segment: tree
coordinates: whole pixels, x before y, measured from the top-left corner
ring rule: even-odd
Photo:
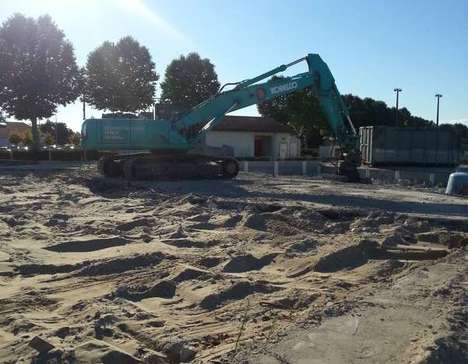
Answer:
[[[19,144],[22,140],[21,136],[20,136],[17,134],[11,134],[8,140],[10,144],[14,144],[15,145]]]
[[[81,134],[78,132],[74,132],[70,137],[69,142],[74,145],[77,146],[79,146],[81,141]]]
[[[310,88],[309,88],[289,94],[280,96],[258,105],[258,110],[261,115],[271,117],[277,121],[291,127],[301,139],[305,147],[318,145],[321,141],[321,130],[327,129],[327,124],[318,99]],[[282,77],[274,76],[272,80],[284,78]]]
[[[50,134],[49,133],[47,134],[46,135],[44,139],[44,144],[46,144],[49,148],[53,143],[54,145],[54,137]]]
[[[33,138],[32,136],[32,132],[29,130],[28,130],[23,137],[22,141],[24,145],[29,146],[33,146],[34,144]]]
[[[144,109],[153,104],[153,99],[155,91],[155,83],[158,79],[155,69],[155,65],[147,48],[141,45],[131,37],[127,36],[119,40],[116,44],[107,41],[89,54],[86,66],[85,76],[84,93],[85,100],[99,110],[110,110],[114,112],[134,112]]]
[[[39,128],[42,134],[49,134],[56,137],[56,144],[61,145],[68,144],[70,138],[73,134],[73,131],[67,127],[65,123],[61,122],[54,123],[48,119],[44,124],[40,125]]]
[[[363,126],[375,126],[380,125],[384,126],[413,127],[434,127],[434,122],[418,117],[412,115],[408,109],[403,107],[398,110],[398,125],[395,125],[395,107],[389,108],[385,102],[372,99],[372,98],[367,97],[363,99],[354,95],[344,95],[343,97],[344,101],[348,108],[352,121],[356,128]]]
[[[220,85],[213,65],[208,58],[203,59],[196,53],[191,53],[186,56],[181,55],[178,59],[174,59],[167,67],[164,80],[161,84],[162,93],[161,97],[163,101],[167,101],[182,108],[188,109],[198,104],[213,95],[218,91]]]
[[[32,133],[35,151],[39,150],[39,137],[37,125],[37,119],[49,117],[55,113],[58,105],[65,105],[75,100],[79,94],[79,74],[72,45],[65,37],[64,33],[56,26],[48,15],[33,19],[20,14],[15,14],[4,22],[0,28],[0,108],[20,120],[30,120],[32,125]]]

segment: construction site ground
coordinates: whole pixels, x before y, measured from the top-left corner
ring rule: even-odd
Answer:
[[[57,170],[46,168],[0,170],[0,363],[340,363],[466,363],[468,359],[467,308],[468,224],[468,200],[426,189],[386,185],[350,184],[321,178],[277,177],[242,173],[234,180],[138,182],[101,178],[92,164],[71,164],[69,168]]]

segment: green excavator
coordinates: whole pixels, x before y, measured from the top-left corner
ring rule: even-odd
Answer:
[[[82,149],[87,150],[98,150],[109,152],[98,161],[98,169],[106,177],[124,177],[128,179],[174,179],[197,178],[234,178],[239,172],[239,163],[233,156],[233,148],[229,146],[211,147],[204,142],[206,132],[222,120],[227,113],[298,91],[307,88],[311,88],[319,100],[335,142],[341,152],[338,164],[338,174],[345,176],[349,181],[357,181],[359,177],[357,169],[360,163],[358,136],[350,118],[348,111],[336,86],[334,78],[327,65],[318,54],[308,54],[307,56],[276,68],[259,76],[239,82],[226,84],[214,95],[185,114],[172,120],[124,119],[89,119],[84,121],[82,127]],[[278,78],[260,82],[302,61],[307,63],[308,71],[291,77]]]

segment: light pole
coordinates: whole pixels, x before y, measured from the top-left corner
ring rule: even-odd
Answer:
[[[402,90],[401,88],[395,88],[394,91],[396,94],[396,103],[395,120],[395,126],[399,127],[398,126],[398,118],[399,100],[399,93],[403,91]]]
[[[435,95],[436,99],[437,97],[437,108],[436,121],[436,125],[439,126],[439,110],[440,98],[444,95],[442,95],[438,93],[438,94]]]

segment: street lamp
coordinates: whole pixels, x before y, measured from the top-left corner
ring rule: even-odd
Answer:
[[[440,98],[444,95],[442,95],[438,93],[438,94],[435,95],[436,99],[437,97],[437,108],[436,121],[436,125],[439,126],[439,110]]]
[[[403,91],[402,90],[401,88],[395,88],[394,91],[396,94],[396,104],[395,119],[395,123],[397,127],[398,125],[398,118],[399,100],[399,93]]]

